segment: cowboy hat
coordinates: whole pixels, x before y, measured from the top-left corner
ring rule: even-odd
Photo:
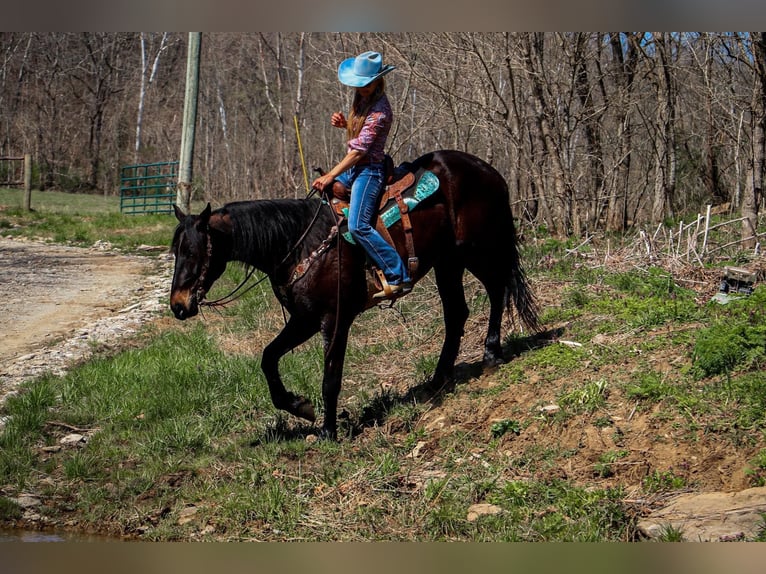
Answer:
[[[352,87],[363,87],[371,83],[394,69],[394,66],[388,65],[383,65],[381,53],[372,51],[368,51],[354,58],[349,58],[340,63],[338,70],[338,78],[342,84]]]

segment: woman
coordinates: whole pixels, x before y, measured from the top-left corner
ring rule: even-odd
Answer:
[[[371,259],[384,275],[388,285],[372,296],[377,299],[399,297],[413,288],[406,266],[395,249],[385,241],[372,225],[378,205],[378,198],[384,184],[384,148],[394,115],[385,93],[384,75],[393,70],[393,66],[383,65],[381,54],[370,51],[342,61],[338,69],[338,76],[341,83],[356,89],[348,120],[341,112],[333,113],[330,125],[348,130],[347,154],[337,165],[313,182],[312,187],[321,191],[337,180],[351,190],[348,221],[349,230],[354,240],[364,248]]]

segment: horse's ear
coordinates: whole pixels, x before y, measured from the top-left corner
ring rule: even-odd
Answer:
[[[186,216],[180,208],[175,204],[173,205],[174,209],[175,215],[179,222],[183,222]]]
[[[198,229],[200,229],[208,226],[209,221],[212,211],[211,205],[208,201],[208,203],[204,210],[199,214],[197,224]]]

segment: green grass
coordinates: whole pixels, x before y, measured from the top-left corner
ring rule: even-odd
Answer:
[[[107,242],[120,250],[133,251],[140,246],[168,247],[177,222],[174,216],[165,214],[145,215],[122,215],[119,209],[119,197],[83,194],[73,194],[51,191],[32,191],[31,213],[23,210],[23,196],[20,190],[0,189],[0,233],[6,236],[27,238],[81,246],[90,246],[98,242]]]
[[[727,306],[701,304],[667,272],[652,268],[628,273],[586,268],[566,252],[574,244],[545,239],[533,261],[543,261],[533,280],[544,289],[547,280],[564,282],[560,302],[545,306],[543,318],[559,328],[550,340],[535,340],[518,333],[506,333],[505,344],[514,354],[513,361],[484,374],[470,363],[454,391],[429,404],[406,398],[383,384],[394,378],[400,389],[422,383],[434,369],[441,336],[442,313],[427,281],[394,312],[366,314],[355,323],[347,357],[339,442],[312,442],[316,427],[274,410],[260,367],[260,352],[284,322],[267,281],[230,306],[193,321],[148,329],[124,351],[96,350],[96,357],[61,376],[46,375],[28,383],[0,409],[6,422],[0,436],[0,521],[15,521],[24,513],[10,498],[21,491],[43,492],[49,514],[74,520],[83,530],[106,526],[110,533],[157,541],[184,540],[634,541],[636,518],[621,483],[656,443],[715,441],[727,449],[746,449],[749,483],[761,486],[766,475],[766,376],[763,369],[764,291]],[[72,198],[47,212],[40,197],[36,213],[24,214],[11,205],[0,211],[1,232],[86,243],[126,235],[122,247],[146,243],[166,246],[176,221],[124,216],[96,204],[105,198]],[[321,423],[321,341],[318,336],[281,359],[284,385],[314,402]],[[653,462],[650,472],[630,477],[630,492],[658,495],[696,488],[682,466]],[[210,296],[224,295],[243,278],[243,269],[232,265]],[[87,442],[76,447],[55,448],[71,428],[87,434]],[[486,296],[468,289],[472,316],[487,312]],[[629,442],[630,427],[643,422],[640,453]],[[473,504],[492,504],[494,513],[468,519]],[[481,341],[485,325],[471,322],[466,334]],[[553,402],[562,407],[554,417],[541,414],[538,408]],[[589,436],[604,442],[600,450],[584,451]],[[682,533],[667,531],[663,540],[679,540]],[[196,511],[190,521],[178,521],[190,507]],[[439,426],[439,407],[444,407],[448,417]]]
[[[608,451],[599,456],[599,460],[594,466],[594,475],[602,478],[606,478],[614,475],[614,465],[621,459],[627,456],[629,452],[625,450],[618,450],[614,451]]]
[[[683,489],[688,486],[685,478],[676,474],[671,470],[662,471],[658,470],[654,470],[649,475],[644,478],[643,483],[644,489],[649,493],[670,491]]]
[[[469,434],[456,435],[440,446],[452,475],[425,483],[421,490],[410,486],[415,463],[406,454],[429,435],[415,425],[423,410],[404,404],[391,408],[386,420],[411,421],[406,441],[393,440],[385,434],[359,448],[351,438],[339,443],[306,443],[301,423],[290,425],[272,408],[257,358],[223,353],[202,322],[165,332],[145,333],[143,347],[93,359],[62,377],[46,376],[29,385],[4,407],[9,421],[0,438],[4,443],[0,482],[25,489],[40,471],[74,488],[67,504],[83,524],[119,524],[122,533],[139,533],[145,540],[182,540],[209,520],[231,540],[266,539],[349,540],[614,540],[625,539],[628,523],[622,515],[615,491],[588,492],[562,483],[529,483],[533,492],[523,510],[506,497],[507,479],[500,478],[501,468],[496,462],[464,466],[464,454],[473,440]],[[293,353],[281,364],[288,386],[314,388],[312,399],[318,404],[318,343]],[[92,431],[85,446],[61,450],[42,462],[37,456],[39,444],[56,444],[64,426]],[[469,505],[485,499],[499,505],[504,512],[472,522],[467,519]],[[179,513],[189,504],[202,507],[189,525],[178,525]],[[518,433],[518,422],[509,420],[495,436]],[[336,506],[338,515],[328,515],[328,497]],[[9,517],[18,514],[9,502],[4,511]],[[561,507],[549,516],[550,505]]]
[[[760,450],[754,458],[750,460],[746,473],[749,478],[750,484],[755,487],[761,487],[766,486],[766,450]]]
[[[75,215],[98,215],[112,213],[119,213],[119,196],[107,196],[100,194],[83,194],[32,190],[31,201],[31,207],[33,211],[45,214],[53,213]],[[15,212],[22,211],[24,194],[23,190],[4,188],[0,188],[0,205]]]
[[[585,412],[592,413],[605,405],[608,392],[608,383],[602,379],[588,382],[577,388],[567,392],[559,398],[559,404],[564,407],[574,412],[579,413]]]
[[[737,368],[743,368],[747,370],[761,370],[766,364],[766,325],[762,319],[766,302],[766,289],[760,287],[748,298],[733,301],[724,306],[710,303],[711,325],[700,332],[697,336],[693,351],[694,371],[700,378],[726,374]]]

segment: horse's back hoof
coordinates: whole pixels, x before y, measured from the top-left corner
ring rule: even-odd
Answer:
[[[325,441],[338,442],[337,433],[335,430],[328,429],[323,427],[319,433],[319,439]]]
[[[501,354],[491,353],[485,353],[483,360],[483,367],[491,369],[498,367],[506,362]]]
[[[451,375],[449,378],[435,377],[413,389],[410,392],[413,398],[419,403],[427,403],[438,397],[442,397],[454,391],[456,387],[456,382]]]
[[[316,419],[314,408],[311,402],[304,398],[300,397],[291,404],[289,411],[294,415],[314,423]]]
[[[502,358],[493,358],[491,359],[485,359],[483,362],[483,366],[485,370],[492,371],[506,363]]]

